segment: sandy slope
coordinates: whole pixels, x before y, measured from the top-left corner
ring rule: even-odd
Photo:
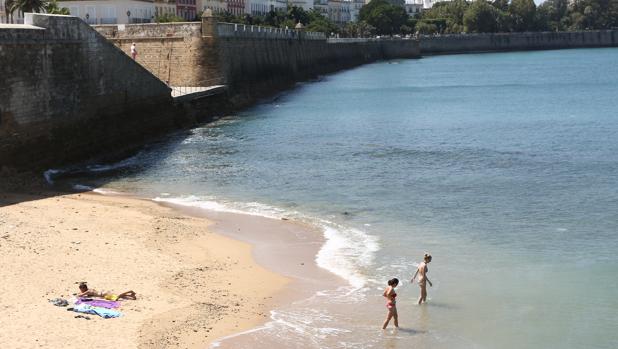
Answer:
[[[143,200],[86,193],[57,196],[40,199],[14,194],[0,193],[0,295],[0,309],[4,312],[0,319],[0,348],[128,348],[203,347],[213,339],[257,325],[266,319],[271,300],[289,281],[255,264],[251,256],[251,247],[247,244],[208,232],[208,220],[186,216],[174,210]],[[92,288],[120,292],[131,289],[138,293],[138,301],[125,301],[121,309],[124,316],[117,319],[103,319],[92,315],[90,320],[74,318],[77,314],[47,303],[49,298],[67,297],[76,292],[78,281],[87,281]]]

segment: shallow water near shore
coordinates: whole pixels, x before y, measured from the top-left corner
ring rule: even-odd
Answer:
[[[274,100],[149,148],[122,163],[113,177],[79,178],[81,184],[96,186],[103,180],[106,188],[210,210],[247,213],[303,221],[322,229],[326,242],[316,257],[317,264],[344,278],[349,285],[326,287],[315,295],[272,311],[272,320],[262,328],[214,344],[226,348],[284,347],[289,348],[618,348],[618,276],[618,103],[618,49],[569,50],[445,56],[377,63],[325,77],[321,81],[304,84]],[[401,330],[379,330],[386,311],[381,294],[387,279],[400,277],[398,304]],[[419,288],[407,282],[425,250],[433,254],[429,277],[434,282],[427,305],[415,306]]]

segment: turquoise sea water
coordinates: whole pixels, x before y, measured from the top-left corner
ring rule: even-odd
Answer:
[[[349,279],[351,285],[345,292],[325,293],[274,314],[271,326],[252,334],[256,343],[265,343],[264,338],[293,347],[336,348],[618,348],[618,287],[618,49],[571,50],[442,56],[371,64],[306,83],[272,101],[152,147],[123,163],[123,170],[106,187],[217,209],[231,208],[310,220],[324,229],[331,244],[318,255],[319,264]],[[399,291],[400,332],[378,331],[386,311],[380,295],[388,278],[409,279],[425,250],[435,255],[428,274],[434,283],[427,306],[415,306],[418,289],[404,282]]]

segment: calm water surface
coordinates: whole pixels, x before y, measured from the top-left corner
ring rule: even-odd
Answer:
[[[242,337],[246,347],[265,347],[274,341],[288,347],[338,348],[618,348],[618,143],[618,48],[443,56],[378,63],[339,73],[301,86],[279,98],[151,148],[124,162],[125,171],[106,186],[213,209],[238,209],[307,220],[322,227],[330,240],[318,257],[319,264],[349,279],[349,288],[327,291],[273,313],[273,321],[265,328]],[[435,286],[429,289],[429,304],[419,307],[414,304],[419,289],[405,282],[399,290],[400,332],[378,330],[386,310],[381,294],[388,278],[410,279],[425,250],[435,255],[429,274]],[[221,342],[222,347],[235,347],[239,338]]]

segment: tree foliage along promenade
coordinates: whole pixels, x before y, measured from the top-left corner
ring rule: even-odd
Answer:
[[[247,15],[241,16],[236,16],[230,13],[224,13],[218,15],[220,21],[224,22],[245,24],[252,25],[260,25],[273,27],[294,29],[297,23],[301,23],[306,31],[322,32],[329,36],[332,33],[337,33],[341,30],[336,24],[321,14],[318,10],[314,9],[307,11],[300,7],[293,6],[284,11],[271,11],[264,15],[256,16]]]
[[[538,6],[531,0],[496,0],[492,2],[484,0],[477,0],[470,2],[463,0],[452,0],[454,1],[436,3],[431,9],[423,13],[416,21],[416,30],[422,33],[498,32],[549,31],[608,29],[618,26],[618,0],[547,0]],[[443,23],[442,28],[436,23]]]
[[[415,17],[409,17],[396,2],[385,0],[372,0],[360,10],[360,22],[375,28],[375,34],[408,34],[417,32],[422,34],[445,33],[479,33],[541,31],[556,31],[609,29],[618,27],[618,0],[547,0],[537,7],[534,0],[471,0],[473,1],[457,0],[438,2],[430,9]]]
[[[58,5],[57,0],[5,0],[4,4],[5,8],[5,12],[8,16],[9,22],[13,22],[14,13],[18,11],[22,13],[34,12],[38,13],[41,12],[52,14],[67,15],[71,14],[70,13],[69,9],[62,7],[62,8]]]
[[[402,27],[407,24],[408,16],[405,10],[402,6],[393,4],[386,0],[373,0],[362,7],[359,15],[359,19],[374,27],[377,34],[385,35],[389,35],[401,33]]]
[[[438,2],[430,9],[423,12],[419,15],[410,17],[405,11],[401,0],[372,0],[361,8],[358,21],[349,23],[341,28],[316,10],[306,11],[298,7],[292,7],[285,11],[272,11],[263,16],[247,16],[238,17],[228,14],[221,15],[221,21],[248,24],[263,25],[284,28],[293,28],[299,22],[303,24],[306,30],[323,32],[328,35],[337,34],[347,37],[368,37],[374,35],[391,35],[400,34],[404,35],[416,33],[426,34],[441,33],[479,33],[541,31],[556,31],[606,29],[618,26],[618,0],[547,0],[537,7],[534,0],[475,0],[471,1],[457,0]]]

